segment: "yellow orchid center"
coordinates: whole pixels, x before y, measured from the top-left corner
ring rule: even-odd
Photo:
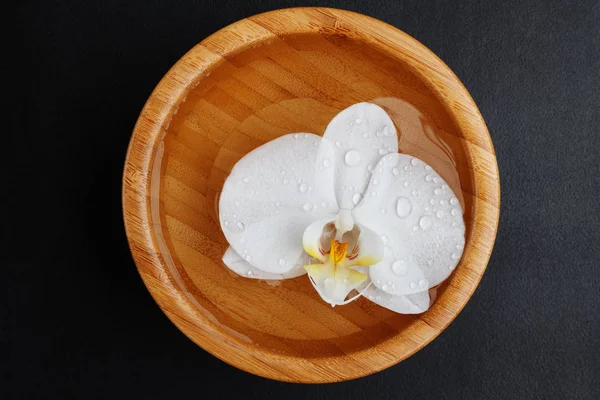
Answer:
[[[331,239],[330,243],[331,243],[330,257],[330,261],[335,264],[340,264],[346,257],[348,246],[348,242],[340,243],[339,241]]]
[[[378,235],[366,227],[355,225],[350,210],[341,210],[335,220],[317,220],[306,228],[303,237],[303,246],[306,252],[319,261],[305,266],[311,283],[322,299],[333,306],[346,304],[359,297],[366,288],[367,275],[362,267],[373,265],[379,262],[383,257],[383,243]],[[353,297],[346,299],[354,289],[359,293]]]
[[[349,292],[361,284],[367,279],[367,275],[347,267],[354,266],[353,261],[358,253],[358,247],[356,244],[349,256],[348,251],[349,243],[331,239],[330,242],[329,258],[323,264],[314,264],[306,265],[305,268],[313,282],[313,284],[322,289],[321,296],[325,296],[332,305],[341,304],[345,304],[345,299]]]

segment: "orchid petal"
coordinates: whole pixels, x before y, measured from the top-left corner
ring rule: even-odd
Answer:
[[[320,180],[316,183],[316,148],[322,142],[319,136],[311,134],[290,134],[271,141],[252,151],[236,163],[224,185],[219,204],[221,226],[227,240],[235,251],[242,256],[251,265],[265,272],[280,274],[290,271],[296,264],[302,255],[302,237],[306,227],[315,220],[328,217],[333,218],[337,210],[337,206],[332,184],[333,172],[320,171]]]
[[[277,274],[265,272],[253,266],[243,258],[230,247],[229,247],[224,254],[223,259],[224,264],[231,270],[241,276],[257,279],[268,280],[274,280],[291,279],[306,274],[304,266],[309,260],[308,255],[304,254],[303,255],[295,266],[287,272],[281,274]]]
[[[440,283],[448,277],[458,263],[463,251],[465,230],[461,207],[453,192],[438,174],[428,165],[416,158],[401,153],[384,156],[377,166],[367,190],[368,195],[353,211],[355,220],[382,235],[387,245],[383,260],[369,269],[370,277],[376,287],[391,295],[407,295],[422,292]]]
[[[372,285],[363,292],[363,296],[378,305],[398,313],[405,314],[419,314],[428,310],[430,306],[430,297],[427,290],[409,295],[395,295],[389,294],[378,288],[374,285]]]
[[[343,110],[329,123],[323,137],[323,143],[320,147],[317,163],[322,170],[332,170],[336,197],[340,209],[352,209],[360,200],[368,184],[371,173],[375,165],[383,154],[398,152],[398,141],[395,127],[387,113],[380,107],[374,104],[366,103],[358,103]]]
[[[427,290],[417,293],[409,295],[395,295],[389,294],[375,286],[370,278],[355,289],[359,293],[355,296],[361,295],[372,302],[395,312],[403,314],[417,314],[422,313],[428,310],[431,303],[429,294]],[[364,267],[358,267],[357,270],[364,273],[368,273],[368,268]]]

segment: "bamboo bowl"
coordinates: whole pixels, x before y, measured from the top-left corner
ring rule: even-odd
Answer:
[[[467,91],[450,69],[421,43],[391,26],[367,16],[324,7],[277,10],[243,19],[215,33],[190,50],[162,79],[142,110],[132,136],[126,160],[123,182],[123,208],[127,235],[138,270],[155,300],[175,325],[194,342],[217,357],[245,371],[273,379],[309,383],[343,381],[371,374],[393,365],[415,353],[442,332],[465,305],[476,288],[489,260],[496,234],[499,214],[499,177],[494,150],[483,119]],[[364,299],[334,309],[321,301],[305,276],[274,284],[233,276],[220,260],[228,245],[219,226],[217,204],[222,185],[234,164],[249,151],[274,138],[294,131],[322,134],[331,117],[354,102],[393,99],[409,102],[417,118],[411,124],[421,124],[446,143],[460,181],[467,229],[465,250],[461,262],[448,280],[437,289],[437,299],[429,311],[420,315],[398,315]],[[411,126],[398,126],[401,151],[419,153],[419,143],[402,142],[402,135]],[[419,154],[431,164],[436,158],[435,154]],[[433,166],[443,175],[448,166]]]

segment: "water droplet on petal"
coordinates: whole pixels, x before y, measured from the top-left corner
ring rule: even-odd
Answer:
[[[374,166],[371,164],[369,164],[367,168],[369,172],[373,172]]]
[[[461,256],[457,253],[452,253],[451,258],[455,260],[459,259],[460,257]]]
[[[385,283],[382,287],[382,290],[387,291],[388,289],[388,287]]]
[[[420,218],[419,225],[424,231],[428,230],[432,227],[433,223],[432,219],[428,216],[424,216]]]
[[[441,210],[437,212],[436,215],[437,217],[441,219],[442,218],[443,218],[445,214],[444,211]]]
[[[331,160],[329,158],[325,158],[324,160],[323,158],[323,165],[325,168],[329,168],[332,164]]]
[[[440,195],[442,194],[442,190],[438,188],[437,187],[434,191],[435,196],[436,195]]]
[[[290,183],[288,179],[284,179],[283,182],[284,185],[288,185]]]
[[[245,225],[241,222],[239,222],[236,224],[239,230],[242,231],[245,229]]]
[[[430,259],[429,261],[428,259],[428,266],[432,267],[434,264],[434,260]]]
[[[410,288],[414,290],[414,288],[415,290],[417,286],[415,282],[411,282],[410,284]]]
[[[286,170],[282,170],[281,173],[281,175],[286,175],[287,173],[287,171]]]
[[[396,209],[397,213],[400,218],[404,218],[408,216],[411,213],[412,209],[412,204],[409,199],[408,199],[404,197],[400,197],[397,201]]]
[[[436,184],[440,182],[442,180],[438,177],[434,177],[433,180],[435,184],[436,182]]]
[[[254,274],[252,270],[248,270],[247,273],[248,277],[249,276],[255,275]],[[248,258],[252,259],[251,258],[251,257],[248,256]]]
[[[280,258],[279,261],[279,265],[283,266],[284,265],[286,264],[286,259],[284,258]]]
[[[228,221],[224,221],[224,225],[227,226],[229,226],[230,222]]]
[[[447,201],[445,199],[441,199],[440,202],[441,205],[447,205]]]
[[[408,265],[406,261],[404,260],[396,260],[392,265],[392,271],[398,276],[403,276],[407,274],[408,270]]]
[[[248,255],[245,257],[246,261],[251,262],[253,260],[252,256]],[[253,274],[248,274],[251,275]],[[250,270],[249,272],[251,272]]]
[[[388,238],[386,238],[388,237],[384,235],[382,236],[381,237],[382,241],[384,245],[387,245],[389,242]]]
[[[404,187],[408,187],[410,184],[411,183],[407,180],[405,181],[404,181],[403,185]]]
[[[243,183],[247,183],[249,182],[249,178],[248,177],[244,177],[242,180]]]
[[[419,281],[419,286],[422,290],[423,289],[427,286],[428,282],[426,279],[423,279]]]
[[[362,195],[358,193],[355,193],[352,198],[353,203],[356,205],[361,201],[362,197]]]
[[[350,150],[346,152],[344,159],[346,165],[351,166],[356,166],[360,164],[362,160],[362,154],[360,151],[356,150]]]
[[[414,159],[411,159],[411,163],[413,166],[417,166],[419,162],[420,161],[416,158],[412,158]]]
[[[458,203],[458,199],[455,197],[454,197],[450,199],[450,204],[455,205],[459,204]]]
[[[298,134],[294,134],[294,138],[297,139],[301,138],[300,137],[300,135]]]
[[[413,226],[412,230],[415,232],[417,232],[419,228],[418,226]]]
[[[383,131],[384,136],[390,136],[391,134],[387,126],[384,126]]]
[[[393,168],[392,173],[396,176],[397,176],[401,173],[400,172],[399,168]]]
[[[376,195],[377,197],[377,191],[376,193],[375,191],[371,193],[371,196],[375,197]]]
[[[308,185],[304,183],[303,183],[301,184],[300,184],[298,188],[300,192],[304,193],[305,192],[308,190]]]
[[[341,147],[342,146],[342,142],[340,141],[336,141],[335,144],[337,147]]]
[[[381,213],[384,214],[388,213],[387,212],[387,210],[385,209],[381,209]]]
[[[451,215],[455,216],[459,214],[459,213],[458,209],[452,209],[451,211]]]
[[[322,203],[321,201],[321,207],[323,208],[327,208],[329,204],[327,201],[323,201]]]
[[[379,152],[380,155],[384,155],[388,153],[389,152],[385,149],[380,149]]]
[[[432,168],[428,165],[426,165],[425,168],[427,171],[432,171]]]
[[[311,211],[313,209],[313,205],[310,203],[305,203],[303,206],[303,210],[307,212]]]
[[[356,119],[355,120],[356,124],[361,124],[362,123],[362,119],[358,118]]]
[[[432,176],[430,175],[426,175],[425,178],[426,181],[428,182],[432,180]]]
[[[418,191],[414,190],[413,190],[411,194],[413,195],[411,196],[418,196]]]

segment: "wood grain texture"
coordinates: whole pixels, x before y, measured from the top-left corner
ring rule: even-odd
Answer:
[[[499,176],[493,147],[482,117],[465,88],[445,64],[415,39],[380,21],[351,12],[324,8],[303,8],[274,11],[241,20],[212,35],[188,52],[165,76],[148,99],[135,127],[126,159],[123,182],[123,208],[127,234],[136,265],[151,294],[173,323],[196,343],[224,361],[249,372],[273,379],[297,382],[332,382],[356,378],[379,371],[409,357],[437,336],[460,312],[478,285],[490,257],[497,229],[499,212]],[[438,288],[437,300],[428,312],[418,316],[397,315],[362,298],[346,306],[332,308],[323,302],[304,276],[274,285],[235,276],[220,261],[227,244],[219,226],[217,204],[220,190],[232,166],[248,152],[266,142],[287,133],[304,131],[322,134],[329,120],[345,107],[360,101],[377,102],[389,111],[398,127],[401,151],[421,157],[431,164],[455,189],[461,190],[467,228],[466,247],[460,264],[448,280]],[[410,134],[415,129],[444,144],[434,150]],[[405,118],[408,109],[413,117]]]

